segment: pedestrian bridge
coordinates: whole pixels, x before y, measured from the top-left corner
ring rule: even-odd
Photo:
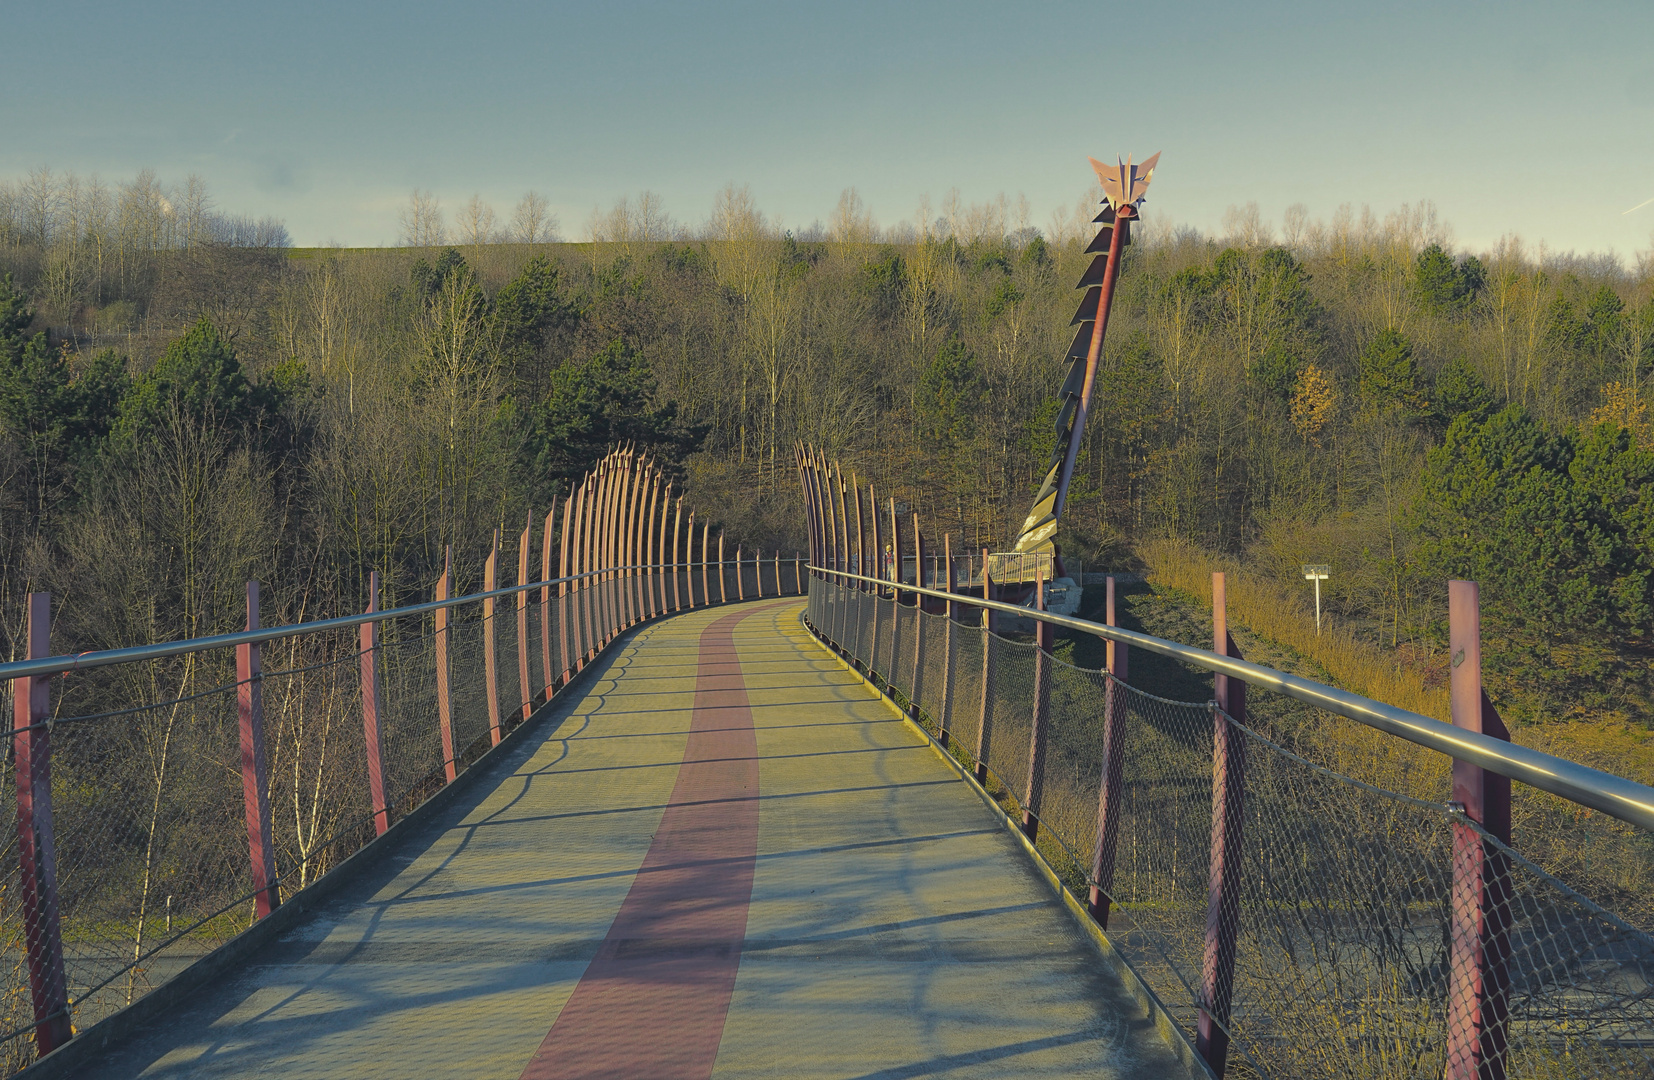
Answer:
[[[35,1077],[1206,1077],[1640,1077],[1654,1075],[1654,946],[1638,892],[1558,877],[1540,863],[1561,844],[1585,847],[1632,878],[1646,870],[1654,790],[1509,743],[1481,689],[1474,584],[1452,583],[1453,726],[1244,660],[1228,630],[1222,575],[1213,580],[1211,650],[1119,626],[1112,578],[1092,620],[1043,613],[1041,570],[927,548],[917,516],[904,522],[812,455],[801,455],[810,558],[733,551],[684,514],[647,460],[615,453],[537,528],[494,540],[468,593],[464,558],[443,568],[433,600],[382,610],[374,579],[364,613],[263,627],[253,583],[245,632],[93,654],[51,649],[49,596],[29,598],[29,657],[0,666],[14,686],[14,824],[0,869],[9,1065]],[[1525,811],[1512,833],[1512,780]],[[1030,607],[1006,599],[1031,582]]]
[[[670,617],[632,632],[584,675],[577,693],[543,712],[472,769],[470,784],[436,811],[386,836],[384,854],[357,869],[241,962],[78,1070],[82,1077],[642,1077],[1187,1076],[1146,1011],[1057,900],[998,815],[894,708],[806,631],[796,599],[755,601]]]

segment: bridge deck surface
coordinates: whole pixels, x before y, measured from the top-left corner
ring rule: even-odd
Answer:
[[[232,980],[192,996],[168,1023],[114,1049],[86,1076],[351,1078],[820,1077],[1188,1076],[1139,1008],[1077,930],[993,815],[900,718],[804,631],[799,602],[770,600],[688,613],[642,628],[607,660],[590,687],[501,757],[471,796],[399,841],[397,851],[261,952]]]

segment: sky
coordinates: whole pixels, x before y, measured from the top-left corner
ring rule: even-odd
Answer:
[[[1322,219],[1346,203],[1384,213],[1429,199],[1461,248],[1481,251],[1510,232],[1557,252],[1614,252],[1629,261],[1654,243],[1654,200],[1654,3],[1116,3],[786,3],[376,3],[4,2],[0,14],[7,46],[0,68],[0,179],[45,166],[120,181],[147,167],[171,184],[199,174],[224,212],[283,218],[296,244],[395,244],[399,212],[415,188],[433,191],[450,213],[477,192],[504,218],[528,189],[546,196],[566,238],[581,239],[593,207],[650,189],[678,221],[701,224],[725,183],[748,184],[764,212],[797,229],[828,218],[844,188],[853,186],[882,225],[913,217],[924,195],[937,205],[953,187],[967,203],[1026,194],[1036,226],[1074,205],[1094,180],[1085,159],[1163,152],[1144,216],[1217,232],[1229,207],[1256,202],[1267,221],[1297,202]]]

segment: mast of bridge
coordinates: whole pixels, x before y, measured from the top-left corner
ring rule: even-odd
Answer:
[[[1016,553],[1058,555],[1053,539],[1064,506],[1093,393],[1094,382],[1125,245],[1130,243],[1130,223],[1136,219],[1160,154],[1156,153],[1138,165],[1129,158],[1112,166],[1088,158],[1104,190],[1103,211],[1093,220],[1103,226],[1086,251],[1096,255],[1076,287],[1087,290],[1072,323],[1079,328],[1068,352],[1071,367],[1059,395],[1061,402],[1055,425],[1056,442],[1042,486],[1013,546]]]

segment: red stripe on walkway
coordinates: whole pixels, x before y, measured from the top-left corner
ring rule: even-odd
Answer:
[[[750,902],[757,840],[759,779],[756,740],[733,633],[737,623],[772,606],[719,617],[701,633],[692,725],[673,793],[643,864],[603,943],[524,1072],[521,1080],[574,1080],[578,1078],[667,1078],[681,1080],[711,1076],[738,970]]]

